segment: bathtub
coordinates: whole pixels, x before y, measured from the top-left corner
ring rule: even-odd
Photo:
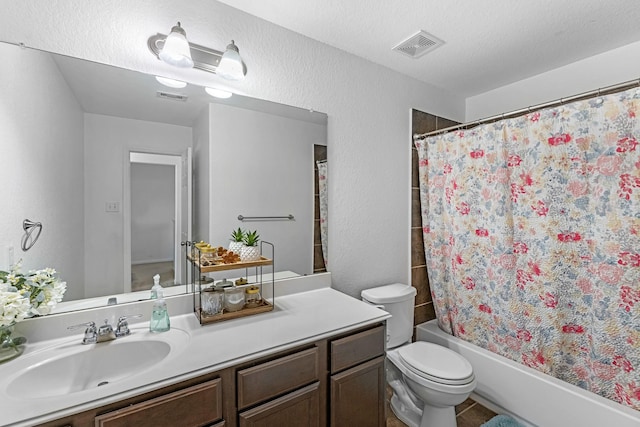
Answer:
[[[471,397],[488,408],[498,413],[509,414],[527,426],[553,427],[575,426],[588,427],[610,426],[615,427],[640,427],[640,412],[532,369],[445,333],[439,328],[436,319],[417,326],[416,335],[417,340],[432,342],[450,348],[465,357],[472,365],[477,381],[477,387]]]

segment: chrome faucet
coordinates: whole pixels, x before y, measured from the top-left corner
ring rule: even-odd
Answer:
[[[99,327],[97,331],[97,343],[114,340],[116,337],[113,327],[108,323],[108,319],[104,319],[104,324]]]
[[[82,344],[91,344],[104,342],[114,340],[117,338],[129,335],[130,332],[127,319],[141,317],[141,314],[126,316],[120,316],[115,331],[106,318],[104,324],[97,328],[94,321],[71,326],[66,329],[73,330],[85,327],[84,338],[83,336]]]
[[[127,320],[131,318],[137,318],[142,317],[142,314],[135,314],[137,315],[121,316],[119,317],[115,333],[116,337],[121,337],[129,335],[130,333],[129,325]]]
[[[91,321],[91,322],[84,323],[76,325],[70,326],[66,329],[71,330],[78,329],[84,327],[86,327],[83,340],[82,339],[82,344],[86,345],[87,344],[93,344],[97,342],[97,331],[96,327],[95,322]]]

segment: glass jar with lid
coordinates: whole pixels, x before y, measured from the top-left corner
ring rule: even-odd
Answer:
[[[248,308],[254,308],[260,305],[262,301],[260,291],[260,287],[256,286],[250,286],[245,289],[245,306]]]
[[[212,316],[217,315],[222,313],[224,308],[225,296],[223,289],[219,289],[213,286],[210,286],[203,290],[201,294],[202,313],[206,316]]]
[[[224,289],[225,302],[224,307],[226,311],[231,312],[237,311],[244,308],[245,302],[245,294],[244,290],[233,285],[232,287],[228,287]]]
[[[217,248],[209,246],[200,248],[200,264],[203,266],[214,265],[217,255]]]

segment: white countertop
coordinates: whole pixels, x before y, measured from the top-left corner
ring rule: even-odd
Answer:
[[[204,325],[200,325],[195,315],[191,313],[171,317],[171,330],[181,330],[189,334],[189,340],[185,347],[161,362],[154,368],[132,377],[89,390],[57,397],[30,399],[12,397],[7,385],[14,374],[30,364],[29,360],[44,349],[59,346],[80,344],[82,334],[35,343],[27,348],[24,354],[18,358],[0,365],[0,425],[5,426],[31,426],[107,404],[211,372],[217,371],[246,361],[322,339],[337,334],[382,321],[391,316],[387,313],[333,289],[326,287],[318,289],[276,297],[273,311],[252,316]],[[131,324],[132,335],[148,333],[148,321]],[[129,337],[119,338],[126,341]]]

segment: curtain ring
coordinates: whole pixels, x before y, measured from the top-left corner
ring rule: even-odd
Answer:
[[[34,222],[26,218],[23,222],[23,229],[25,233],[22,238],[21,247],[24,252],[25,252],[32,248],[40,236],[42,229],[42,224],[39,222]],[[34,230],[37,230],[37,233],[33,237]]]

